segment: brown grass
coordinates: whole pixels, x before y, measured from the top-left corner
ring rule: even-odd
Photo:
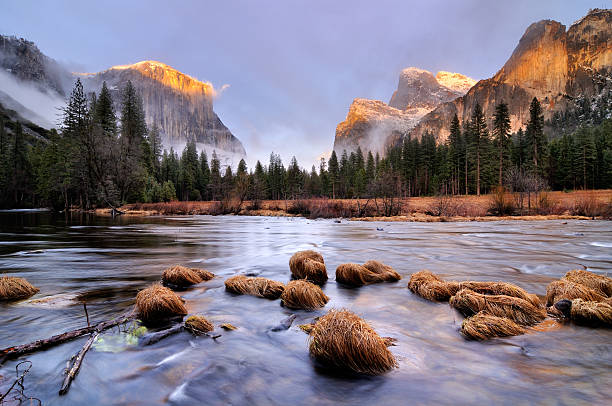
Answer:
[[[26,279],[18,277],[2,276],[0,279],[0,300],[15,300],[28,298],[39,292],[39,289],[30,284]]]
[[[237,329],[237,327],[229,323],[224,323],[219,326],[222,328],[228,331],[232,331]]]
[[[602,302],[606,297],[601,295],[594,290],[586,286],[572,282],[566,279],[562,279],[560,280],[551,282],[547,287],[546,294],[546,306],[550,306],[562,299],[566,299],[571,300],[580,298],[586,301]]]
[[[281,296],[281,300],[283,305],[289,308],[294,309],[313,310],[324,307],[329,300],[329,297],[325,295],[319,286],[304,280],[293,280],[288,283]]]
[[[397,362],[391,352],[387,349],[386,342],[362,319],[348,310],[338,310],[332,309],[317,321],[309,336],[309,347],[310,355],[319,362],[327,366],[341,370],[350,370],[357,373],[375,375],[384,373],[398,366]]]
[[[526,329],[508,318],[495,316],[486,313],[482,311],[462,321],[461,332],[466,338],[474,340],[484,340],[496,337],[504,337],[520,335],[525,333]]]
[[[328,277],[324,261],[322,256],[320,253],[310,250],[296,252],[290,259],[289,265],[293,279],[305,279],[314,283],[321,285],[327,281]]]
[[[192,334],[199,335],[203,333],[207,333],[214,330],[216,328],[210,321],[206,320],[206,317],[195,314],[195,315],[187,317],[187,320],[185,320],[185,328],[191,332]]]
[[[179,265],[175,265],[164,270],[162,276],[162,281],[167,284],[171,284],[180,287],[185,287],[200,283],[214,278],[214,274],[204,269],[190,268]]]
[[[378,275],[381,281],[392,282],[398,281],[402,279],[401,275],[391,267],[379,261],[371,260],[366,262],[363,266],[375,274]]]
[[[501,317],[505,317],[521,325],[532,325],[542,320],[546,317],[546,313],[545,309],[540,308],[523,299],[504,295],[486,295],[474,292],[467,289],[462,289],[449,299],[450,305],[460,311],[464,316],[469,317],[479,312],[484,311],[491,315]]]
[[[409,281],[408,286],[409,290],[418,295],[428,300],[435,301],[447,301],[452,295],[448,284],[430,271],[428,270],[422,270],[412,274]]]
[[[351,263],[342,264],[336,268],[336,281],[343,284],[356,287],[374,283],[389,281],[397,281],[402,277],[392,268],[377,261],[370,261],[365,264],[368,266]]]
[[[225,286],[228,291],[238,294],[246,294],[264,298],[273,299],[279,298],[285,289],[285,285],[276,281],[261,277],[249,277],[242,275],[237,275],[227,279],[225,282]]]
[[[612,296],[612,278],[586,271],[587,270],[570,270],[563,278],[574,283],[580,284],[594,290],[603,296],[610,297]]]
[[[139,292],[136,297],[136,307],[138,316],[144,323],[153,324],[165,321],[169,318],[176,316],[185,316],[187,312],[182,300],[178,295],[168,288],[164,287],[160,283],[156,283]]]
[[[453,295],[461,289],[468,289],[481,294],[490,295],[505,295],[523,299],[529,302],[536,307],[541,307],[541,302],[537,295],[528,293],[521,288],[513,284],[504,282],[492,282],[470,281],[465,281],[463,282],[449,282],[449,289]]]
[[[575,323],[593,326],[600,326],[600,325],[612,327],[612,305],[607,303],[599,302],[585,301],[581,299],[572,299],[571,314],[571,319],[577,322]]]

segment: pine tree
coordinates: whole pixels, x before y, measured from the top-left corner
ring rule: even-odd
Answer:
[[[540,175],[543,169],[541,163],[543,162],[546,145],[546,140],[543,129],[544,127],[544,119],[542,109],[540,103],[536,97],[534,97],[530,105],[530,118],[527,127],[527,137],[530,150],[530,157],[533,163],[533,169]]]
[[[506,103],[502,102],[496,106],[493,125],[493,133],[497,144],[499,164],[498,169],[499,174],[498,181],[499,186],[502,186],[503,168],[503,163],[504,159],[507,154],[508,141],[510,132],[510,120],[508,107]]]
[[[212,199],[217,201],[220,197],[222,189],[221,181],[222,182],[220,171],[220,162],[218,158],[215,150],[213,150],[210,166],[211,175],[211,179],[210,183]]]
[[[462,148],[461,144],[462,140],[461,127],[456,113],[451,122],[450,132],[448,141],[449,149],[449,155],[452,162],[453,194],[459,194],[459,176],[461,164]]]
[[[117,119],[114,108],[112,97],[105,81],[104,81],[96,102],[93,117],[94,122],[99,125],[107,136],[115,136],[117,132]]]
[[[329,175],[332,191],[332,198],[335,199],[336,197],[336,187],[339,180],[339,166],[337,156],[335,151],[333,151],[328,162],[328,169]]]
[[[476,159],[476,192],[479,197],[481,190],[481,156],[488,140],[488,133],[485,118],[481,107],[479,103],[477,103],[472,114],[470,125],[470,134],[472,143],[472,147],[475,153]]]

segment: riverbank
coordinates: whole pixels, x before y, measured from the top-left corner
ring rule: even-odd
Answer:
[[[315,199],[246,201],[241,203],[237,201],[178,201],[154,203],[136,203],[123,206],[119,209],[126,215],[142,216],[165,215],[214,215],[227,214],[261,216],[323,218],[341,218],[366,221],[395,221],[418,222],[526,220],[608,219],[612,218],[612,190],[595,190],[597,191],[547,192],[529,197],[510,194],[501,195],[418,197],[398,199]],[[111,215],[111,209],[99,209],[94,212],[99,215]]]

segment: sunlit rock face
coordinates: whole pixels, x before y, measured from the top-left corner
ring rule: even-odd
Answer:
[[[480,104],[490,125],[495,107],[501,101],[508,103],[510,114],[512,131],[517,131],[529,120],[529,105],[533,97],[537,97],[543,105],[545,119],[550,118],[555,111],[564,111],[578,98],[595,96],[612,90],[612,10],[601,10],[595,9],[575,23],[566,31],[565,26],[558,22],[550,20],[545,20],[535,23],[528,27],[508,61],[492,78],[480,81],[468,91],[466,95],[447,103],[442,104],[426,115],[412,131],[412,135],[419,137],[428,130],[437,136],[438,143],[447,139],[452,118],[455,113],[462,122],[468,120],[476,103]]]
[[[420,119],[442,103],[452,100],[464,94],[476,81],[462,74],[440,71],[435,77],[431,72],[413,67],[403,69],[400,75],[397,89],[393,94],[388,105],[380,101],[356,98],[351,105],[346,120],[337,125],[334,149],[338,154],[345,150],[349,152],[353,151],[360,147],[364,153],[370,151],[384,155],[388,146],[395,144],[413,129]]]
[[[142,97],[148,127],[155,124],[159,127],[166,147],[175,147],[184,145],[187,141],[194,140],[208,150],[209,155],[213,149],[243,156],[247,155],[241,143],[220,120],[213,110],[214,87],[209,83],[197,80],[163,63],[152,61],[145,61],[130,65],[116,66],[98,73],[85,75],[83,81],[87,89],[99,91],[105,80],[118,106],[121,99],[121,91],[129,79]]]

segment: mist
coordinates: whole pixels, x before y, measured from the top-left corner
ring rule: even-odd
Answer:
[[[32,84],[18,79],[10,73],[0,70],[0,102],[7,108],[14,110],[26,119],[44,128],[49,129],[57,126],[61,115],[61,109],[65,106],[65,102],[64,98],[57,94],[49,91],[44,91]]]

